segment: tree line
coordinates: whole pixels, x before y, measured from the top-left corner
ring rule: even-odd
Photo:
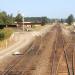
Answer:
[[[23,14],[19,13],[14,17],[13,18],[13,14],[8,14],[4,11],[1,11],[0,14],[0,25],[10,25],[14,24],[15,20],[17,22],[22,22],[23,21],[23,17],[24,17],[24,21],[35,22],[35,23],[38,22],[42,22],[42,24],[48,23],[52,23],[56,21],[57,20],[58,22],[65,23],[65,22],[69,24],[70,26],[74,21],[74,16],[72,14],[67,17],[66,19],[51,19],[45,16],[41,17],[25,17],[21,15]]]
[[[68,19],[61,19],[60,22],[63,23],[68,23],[68,25],[72,25],[73,23],[74,22],[75,22],[74,16],[71,14],[66,18]]]
[[[23,17],[24,17],[24,21],[36,22],[40,22],[45,23],[43,22],[48,23],[49,22],[49,18],[45,17],[25,17],[21,15],[23,14],[19,13],[14,17],[13,18],[13,14],[8,14],[4,11],[3,11],[1,12],[0,13],[0,25],[10,25],[14,24],[15,20],[17,22],[22,22],[23,21]]]

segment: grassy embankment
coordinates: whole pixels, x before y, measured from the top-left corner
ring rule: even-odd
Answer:
[[[64,24],[64,28],[68,30],[73,31],[75,30],[75,27],[72,25],[67,25],[69,24],[65,25]]]
[[[6,48],[9,44],[12,44],[14,42],[12,40],[12,43],[11,42],[9,39],[9,38],[13,32],[13,30],[8,28],[4,28],[4,29],[1,30],[0,28],[0,33],[1,35],[0,36],[3,38],[0,38],[0,49]]]

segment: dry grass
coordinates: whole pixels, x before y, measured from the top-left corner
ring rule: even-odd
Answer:
[[[32,28],[33,30],[38,31],[48,26],[49,25],[40,26],[42,25],[33,25]],[[51,26],[52,28],[52,25]]]
[[[6,48],[14,43],[14,40],[11,40],[9,39],[11,35],[13,32],[13,30],[9,28],[5,28],[1,30],[4,34],[5,35],[4,40],[0,40],[0,49],[2,49]]]
[[[33,30],[38,31],[45,27],[46,26],[37,25],[33,25],[32,28]]]
[[[13,32],[14,31],[10,28],[5,28],[1,31],[4,32],[5,36],[5,39],[9,38]]]
[[[73,25],[64,25],[64,28],[67,29],[72,29],[73,27]]]
[[[14,40],[6,39],[7,40],[0,41],[0,50],[8,47],[15,43],[15,41]]]

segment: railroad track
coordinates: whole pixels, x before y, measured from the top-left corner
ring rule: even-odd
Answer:
[[[57,25],[57,28],[56,39],[53,46],[53,50],[51,54],[52,54],[50,59],[51,61],[50,60],[51,66],[51,72],[50,70],[51,74],[52,75],[57,75],[57,71],[58,63],[60,59],[61,54],[62,56],[64,46],[64,42],[63,42],[61,33],[61,29],[59,25]]]
[[[15,55],[15,59],[9,64],[7,64],[7,67],[5,69],[3,74],[1,75],[9,75],[9,74],[11,71],[13,67],[17,65],[19,61],[21,61],[25,54],[27,54],[28,50],[28,48],[24,53],[23,51],[24,55],[19,55],[16,57]],[[32,44],[34,43],[32,43],[29,48],[32,48]]]
[[[38,39],[40,39],[40,37],[36,37],[38,38],[36,42],[31,44],[29,48],[30,49],[27,49],[24,53],[23,51],[24,55],[20,56],[18,56],[9,64],[7,66],[5,69],[5,70],[4,74],[1,75],[9,75],[13,72],[11,71],[15,72],[14,75],[16,72],[16,75],[22,75],[22,71],[18,73],[15,71],[13,71],[13,69],[18,63],[20,61],[26,56],[27,56],[27,55],[32,57],[40,52],[38,50],[41,43],[41,40]],[[51,31],[55,29],[54,27]],[[35,41],[35,40],[34,39],[34,41]],[[13,62],[14,62],[14,63],[13,64]],[[38,40],[39,40],[39,41],[38,41]]]
[[[68,74],[69,75],[74,75],[74,47],[73,38],[71,34],[71,42],[70,40],[69,44],[65,50],[64,48],[64,54],[67,66]]]
[[[5,69],[4,73],[1,75],[10,75],[12,72],[12,70],[19,62],[20,61],[26,56],[29,55],[27,56],[32,56],[36,54],[37,54],[39,47],[41,42],[40,37],[36,37],[34,41],[34,42],[31,43],[28,49],[24,50],[23,54],[24,53],[23,55],[18,55],[10,64],[9,63]],[[18,75],[22,75],[22,72],[19,72],[17,73],[17,71],[15,72],[14,70],[15,73],[14,74]],[[39,38],[39,42],[38,40]],[[15,54],[14,56],[16,56]],[[17,74],[19,73],[21,74]],[[38,39],[37,40],[37,38],[38,38]],[[36,43],[37,43],[37,44],[36,45]]]
[[[65,59],[67,68],[68,75],[74,75],[74,57],[73,53],[74,49],[73,46],[74,46],[72,42],[73,41],[68,42],[65,47],[65,39],[62,34],[62,30],[60,26],[58,27],[57,28],[57,32],[56,37],[57,37],[54,43],[53,50],[52,54],[50,60],[51,58],[51,72],[50,70],[51,74],[52,75],[58,75],[58,69],[60,61],[61,58],[64,53],[64,55]],[[72,40],[71,38],[70,40]],[[60,46],[60,44],[61,44],[61,45]]]
[[[50,57],[50,64],[51,62],[50,67],[51,67],[50,70],[50,74],[53,75],[58,75],[59,71],[58,72],[59,68],[59,64],[61,60],[60,60],[62,55],[64,55],[66,63],[68,75],[74,75],[74,65],[73,60],[74,62],[73,56],[72,52],[73,54],[73,45],[72,47],[73,43],[71,43],[71,41],[66,44],[66,47],[65,44],[65,39],[63,35],[62,34],[62,30],[60,26],[61,25],[57,25],[53,28],[51,29],[54,30],[56,29],[56,38],[53,45],[53,50]],[[14,75],[24,75],[25,72],[21,71],[17,71],[16,69],[16,72],[14,68],[22,59],[23,61],[23,57],[24,59],[26,55],[28,58],[27,57],[28,61],[27,60],[28,64],[32,59],[34,56],[35,58],[35,54],[36,56],[39,52],[39,48],[41,43],[41,40],[38,40],[42,37],[37,37],[37,40],[33,40],[35,41],[33,42],[32,43],[29,47],[28,49],[23,52],[25,54],[23,55],[16,56],[14,60],[9,64],[7,66],[5,69],[5,72],[2,74],[0,75],[12,75],[14,72]],[[47,40],[47,38],[43,39],[46,40]],[[25,66],[22,68],[25,69]],[[30,75],[32,74],[27,73]],[[72,40],[71,38],[70,40]]]

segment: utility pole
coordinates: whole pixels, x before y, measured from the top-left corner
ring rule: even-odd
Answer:
[[[23,17],[23,32],[24,30],[24,15]]]

